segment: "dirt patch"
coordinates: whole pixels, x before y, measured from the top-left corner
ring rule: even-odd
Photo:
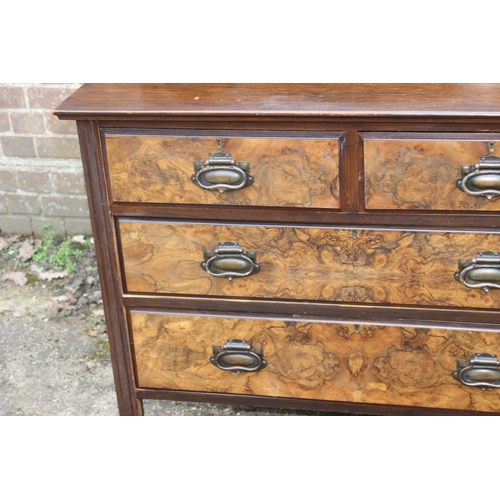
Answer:
[[[41,239],[17,235],[4,235],[0,233],[0,282],[13,284],[18,287],[40,288],[48,291],[51,299],[56,305],[55,319],[84,314],[96,317],[94,334],[105,334],[104,314],[93,239],[82,235],[60,240],[47,226]]]
[[[0,234],[0,324],[3,333],[0,340],[0,390],[3,395],[0,404],[0,415],[118,415],[105,321],[93,242],[90,238],[81,236],[58,241],[48,228],[43,239],[38,240],[33,237]]]

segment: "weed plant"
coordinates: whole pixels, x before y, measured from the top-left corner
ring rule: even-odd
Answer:
[[[51,263],[58,270],[63,270],[70,274],[75,273],[77,269],[76,264],[79,259],[84,255],[83,251],[77,248],[75,243],[70,239],[61,242],[57,237],[55,232],[51,230],[51,226],[47,225],[42,228],[43,232],[42,243],[33,256],[34,261],[42,263]],[[90,245],[90,241],[85,241],[82,246],[87,249]]]

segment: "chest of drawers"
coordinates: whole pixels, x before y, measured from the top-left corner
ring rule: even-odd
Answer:
[[[59,118],[77,121],[102,287],[120,414],[142,415],[142,399],[174,399],[375,414],[500,413],[500,133],[500,85],[132,85],[86,84],[54,111]]]

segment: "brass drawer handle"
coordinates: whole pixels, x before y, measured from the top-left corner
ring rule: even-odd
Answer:
[[[489,292],[493,288],[500,289],[500,253],[487,251],[479,253],[472,260],[461,259],[458,264],[459,270],[455,272],[454,277],[457,281],[470,288],[482,288],[485,292]]]
[[[470,195],[479,196],[484,196],[489,200],[496,196],[500,196],[500,157],[492,155],[494,148],[494,142],[488,143],[488,156],[483,156],[476,165],[462,165],[460,170],[461,176],[456,182],[457,188]]]
[[[210,158],[205,162],[194,162],[194,167],[195,173],[191,178],[192,182],[203,189],[212,190],[217,190],[221,193],[227,190],[237,190],[245,188],[253,184],[254,178],[248,173],[249,167],[249,162],[235,162],[229,153],[218,152],[210,155]]]
[[[239,374],[242,372],[256,372],[267,367],[268,362],[263,358],[263,348],[253,348],[246,341],[237,339],[229,339],[223,347],[219,346],[213,346],[213,355],[210,359],[211,363],[222,370],[233,371]]]
[[[201,267],[210,275],[216,277],[224,277],[230,280],[236,277],[245,277],[259,272],[261,267],[256,260],[256,251],[249,251],[244,252],[237,242],[225,242],[219,244],[215,250],[204,250],[204,261],[201,262]]]
[[[485,353],[480,354],[475,354],[469,361],[465,360],[457,360],[457,369],[452,374],[453,378],[465,385],[471,387],[477,387],[485,391],[488,387],[500,388],[500,360],[498,360],[496,355]]]

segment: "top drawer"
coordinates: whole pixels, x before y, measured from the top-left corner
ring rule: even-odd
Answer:
[[[368,134],[363,134],[365,185],[365,202],[367,210],[414,210],[453,211],[500,211],[500,149],[500,135],[481,136],[472,134],[446,137],[429,134],[410,136],[406,134]]]
[[[342,133],[308,133],[306,137],[244,137],[210,136],[205,135],[177,136],[148,132],[149,135],[106,134],[105,139],[112,197],[114,202],[165,203],[318,208],[339,209],[339,155]]]

